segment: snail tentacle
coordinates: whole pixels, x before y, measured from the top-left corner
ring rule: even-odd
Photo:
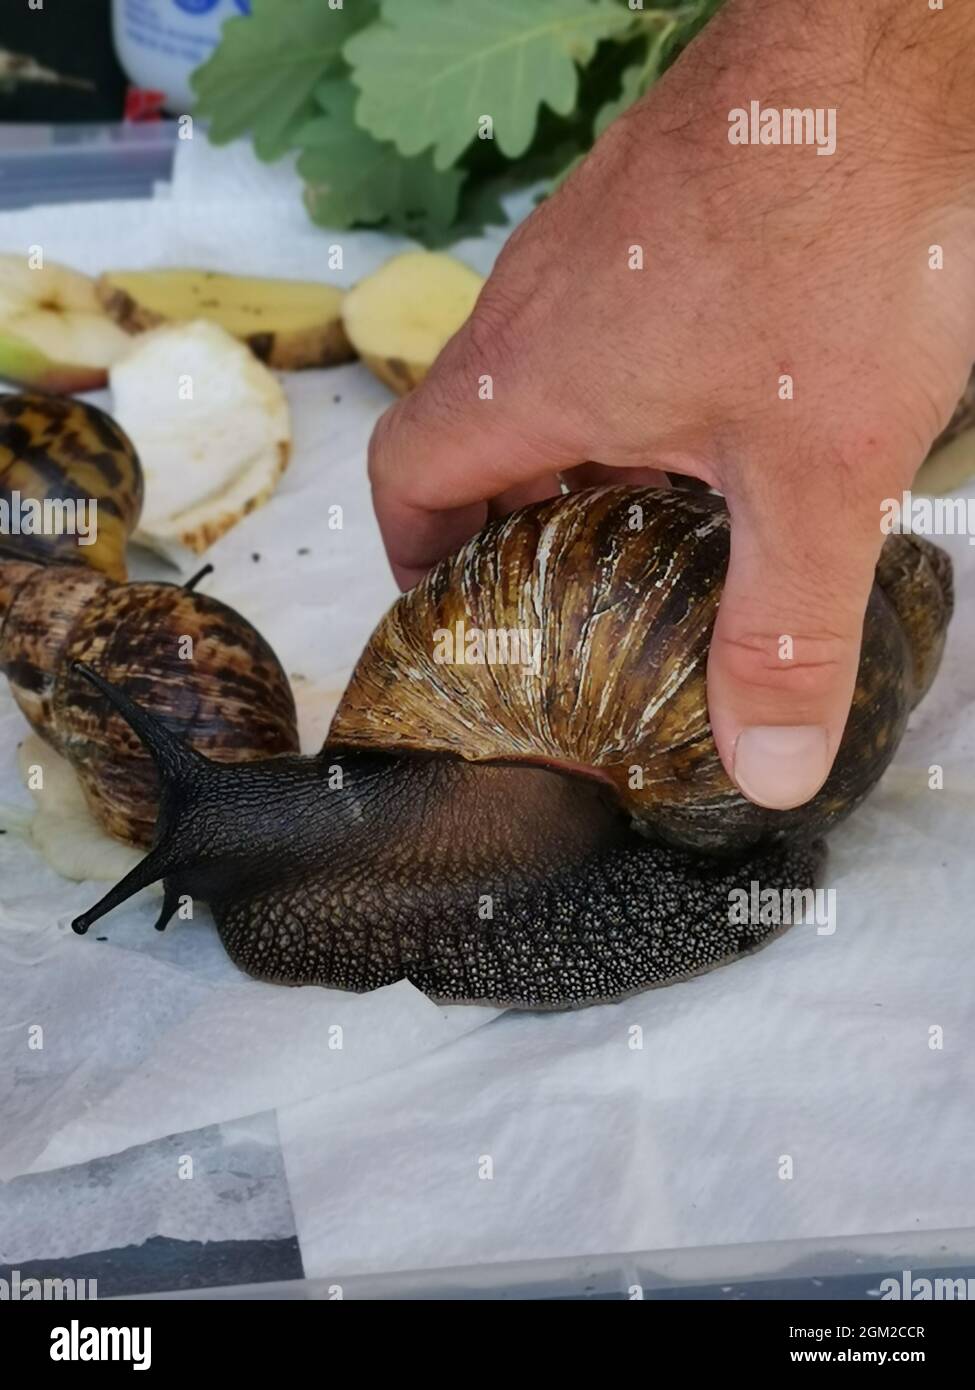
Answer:
[[[201,581],[214,572],[214,564],[208,563],[186,580],[182,587],[185,592],[193,592]]]
[[[99,691],[125,720],[138,736],[160,771],[172,784],[188,777],[196,761],[203,759],[184,740],[169,731],[161,721],[134,701],[120,688],[107,681],[85,663],[75,661],[71,668]]]
[[[168,871],[167,856],[164,849],[152,851],[91,908],[71,921],[72,930],[79,935],[86,934],[90,926],[144,889],[159,881]]]
[[[166,882],[164,886],[164,899],[160,914],[154,925],[156,932],[163,932],[180,906],[181,896],[170,883]]]
[[[192,776],[195,766],[205,761],[179,737],[169,732],[156,717],[141,707],[123,691],[106,680],[85,663],[75,662],[72,669],[102,694],[138,736],[158,768],[162,784],[162,805],[160,827],[164,825],[169,805]],[[171,845],[163,835],[152,851],[93,907],[72,922],[72,930],[83,936],[92,924],[143,889],[162,879],[175,867]],[[162,913],[156,924],[157,930],[163,930],[179,905],[179,894],[173,891],[167,881]]]

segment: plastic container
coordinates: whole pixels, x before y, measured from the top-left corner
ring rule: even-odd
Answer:
[[[910,1287],[911,1278],[975,1280],[975,1230],[964,1228],[952,1231],[921,1231],[565,1258],[460,1268],[360,1275],[142,1295],[133,1300],[286,1301],[380,1300],[545,1301],[663,1301],[692,1299],[725,1302],[756,1301],[883,1301],[885,1279]]]
[[[169,182],[178,139],[177,123],[158,121],[140,125],[88,124],[49,126],[24,125],[0,127],[0,212],[40,204],[151,197],[158,185]]]
[[[975,1279],[975,1228],[961,1227],[954,1230],[929,1230],[589,1256],[436,1270],[408,1271],[219,1287],[203,1287],[137,1296],[146,1300],[334,1300],[338,1284],[345,1300],[528,1300],[661,1301],[690,1298],[720,1301],[865,1299],[880,1301],[882,1280],[909,1272],[914,1277]],[[144,126],[0,126],[0,211],[40,203],[150,196],[155,184],[168,180],[177,139],[176,124],[157,123]]]
[[[113,37],[119,62],[135,87],[163,94],[167,110],[176,115],[191,110],[195,100],[189,79],[194,69],[207,60],[219,41],[223,25],[229,18],[250,14],[251,0],[112,0]]]

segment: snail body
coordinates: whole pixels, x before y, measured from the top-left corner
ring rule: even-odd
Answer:
[[[154,848],[141,864],[74,925],[79,932],[150,882],[165,882],[164,927],[183,893],[208,901],[230,957],[253,976],[278,982],[369,989],[406,977],[437,999],[559,1009],[613,998],[694,974],[753,950],[783,927],[777,920],[742,925],[729,921],[729,894],[756,881],[789,894],[811,889],[823,854],[820,837],[860,801],[890,762],[910,711],[934,678],[951,609],[950,562],[934,547],[909,535],[888,538],[866,616],[860,671],[850,719],[831,777],[814,801],[791,812],[772,812],[745,802],[722,769],[707,721],[704,667],[728,555],[728,517],[720,500],[708,495],[613,487],[536,504],[488,527],[395,604],[367,645],[318,757],[285,756],[224,767],[194,751],[100,672],[79,672],[128,724],[156,760],[163,786]],[[438,661],[438,643],[459,624],[483,633],[538,631],[530,662]]]
[[[6,507],[16,516],[21,509],[59,519],[85,517],[84,535],[69,527],[47,529],[32,523],[23,533],[19,525],[0,528],[0,558],[19,558],[45,563],[60,561],[83,564],[119,581],[126,579],[125,551],[127,540],[136,528],[142,510],[144,489],[141,465],[130,439],[108,414],[89,404],[74,399],[36,393],[0,394],[0,516]]]
[[[7,677],[15,699],[34,731],[74,766],[91,810],[105,830],[138,846],[151,844],[158,815],[160,791],[158,769],[142,744],[76,670],[77,663],[89,663],[131,692],[147,709],[216,761],[229,762],[296,752],[299,746],[294,702],[288,681],[271,648],[250,624],[231,608],[189,586],[152,582],[117,583],[101,572],[78,565],[39,565],[0,558],[0,669]]]

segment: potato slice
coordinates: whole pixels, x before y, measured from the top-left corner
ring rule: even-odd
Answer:
[[[470,315],[484,280],[474,270],[446,255],[429,252],[406,252],[388,261],[380,269],[357,284],[345,297],[341,314],[349,339],[366,365],[397,394],[406,394],[422,381],[439,352]]]
[[[166,269],[151,271],[109,271],[97,281],[97,295],[106,312],[128,333],[138,333],[166,322],[204,319],[217,324],[248,345],[257,358],[280,370],[322,367],[349,360],[354,354],[341,323],[342,290],[324,283],[235,276],[191,269]]]
[[[135,340],[127,354],[110,370],[114,417],[131,438],[141,459],[145,481],[145,497],[140,526],[134,538],[180,565],[187,559],[186,550],[198,555],[271,495],[290,458],[290,412],[280,383],[240,342],[214,323],[198,321],[155,328]]]

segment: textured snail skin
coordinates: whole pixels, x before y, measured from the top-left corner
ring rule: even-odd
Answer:
[[[299,750],[295,705],[288,680],[266,640],[233,609],[192,589],[154,582],[116,584],[106,576],[77,565],[40,566],[0,560],[0,670],[7,676],[13,695],[35,732],[74,765],[91,810],[109,833],[134,844],[151,845],[158,815],[160,790],[157,768],[137,737],[100,694],[73,669],[76,662],[91,663],[196,747],[219,762],[237,762]],[[180,659],[188,640],[192,642],[192,659]]]
[[[97,502],[95,543],[80,545],[76,534],[0,536],[0,558],[22,558],[39,562],[62,561],[84,564],[120,582],[126,578],[125,554],[127,539],[137,526],[143,503],[143,475],[135,449],[125,433],[107,414],[92,405],[69,398],[30,393],[0,395],[0,498],[9,502],[15,492],[22,500]]]
[[[755,949],[780,929],[772,925],[737,926],[729,924],[729,889],[757,881],[783,890],[812,887],[822,848],[776,847],[729,865],[650,845],[627,829],[610,797],[591,784],[539,768],[470,764],[451,758],[354,754],[345,755],[346,785],[356,786],[358,802],[345,801],[340,815],[330,814],[328,794],[323,795],[315,873],[300,877],[300,890],[282,898],[279,872],[235,890],[218,881],[210,888],[220,937],[231,958],[251,975],[274,982],[329,985],[362,992],[406,978],[436,1000],[551,1010],[607,1001],[693,975]]]
[[[163,928],[185,893],[210,904],[226,951],[245,971],[264,980],[365,990],[407,978],[438,1000],[564,1009],[612,999],[693,975],[753,950],[783,929],[774,923],[739,926],[729,921],[730,889],[804,892],[814,886],[823,851],[818,835],[863,797],[891,758],[909,710],[935,672],[951,604],[949,563],[933,547],[898,536],[888,545],[868,612],[858,688],[841,763],[822,797],[794,813],[768,813],[743,801],[721,771],[707,724],[704,677],[707,643],[727,559],[727,517],[717,498],[614,488],[539,504],[490,527],[395,606],[371,639],[318,758],[286,757],[221,768],[195,753],[91,669],[80,672],[126,719],[160,767],[163,792],[155,846],[145,861],[74,925],[78,933],[151,882],[164,881]],[[433,633],[461,615],[470,626],[532,615],[552,645],[531,685],[510,667],[435,666]],[[619,769],[648,763],[654,775],[632,796]],[[644,507],[643,531],[627,526],[633,504]]]

